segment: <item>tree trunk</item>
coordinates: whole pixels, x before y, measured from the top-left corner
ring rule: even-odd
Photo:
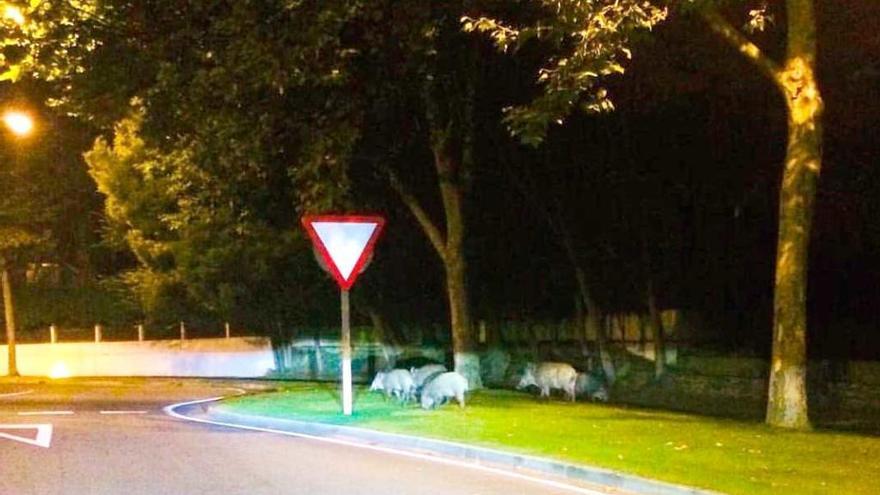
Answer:
[[[655,368],[655,379],[659,379],[665,374],[666,368],[665,338],[663,328],[662,320],[659,309],[657,305],[653,281],[652,277],[648,276],[646,294],[648,310],[648,321],[653,341]]]
[[[647,343],[646,328],[648,324],[645,318],[639,318],[639,351],[644,354],[647,348]]]
[[[17,369],[16,350],[16,331],[15,310],[11,279],[9,269],[4,262],[0,268],[2,281],[2,288],[4,309],[6,328],[6,337],[8,353],[8,376],[20,376]]]
[[[537,327],[534,325],[527,322],[526,324],[527,336],[529,344],[529,348],[531,356],[534,361],[541,361],[540,348],[540,337],[538,334]]]
[[[401,342],[397,337],[395,330],[390,327],[382,313],[373,306],[368,305],[366,310],[374,329],[374,342],[380,345],[384,367],[389,369],[394,368],[396,360],[396,353],[392,351],[399,346]]]
[[[609,386],[613,385],[616,379],[616,367],[609,346],[603,323],[602,311],[598,304],[589,296],[586,301],[587,311],[587,315],[585,323],[587,332],[596,335],[596,339],[600,365],[606,380]]]
[[[808,429],[806,382],[807,363],[806,348],[807,321],[806,304],[808,249],[817,184],[822,162],[822,123],[823,104],[815,73],[817,48],[814,0],[786,0],[787,52],[784,66],[780,66],[767,56],[715,10],[711,8],[704,9],[703,14],[710,27],[775,82],[786,101],[788,116],[788,142],[779,203],[779,224],[774,291],[774,308],[772,354],[766,420],[771,425],[789,428]]]
[[[444,236],[417,199],[409,193],[395,174],[389,170],[389,178],[392,188],[396,190],[419,224],[443,263],[446,277],[446,286],[452,336],[453,356],[456,370],[468,379],[471,389],[482,388],[479,370],[479,358],[476,353],[476,346],[470,316],[466,277],[466,263],[463,243],[465,232],[462,207],[462,187],[460,183],[459,164],[450,153],[449,140],[444,131],[435,129],[432,133],[432,146],[446,222],[446,235]]]
[[[816,27],[812,0],[787,0],[788,48],[787,62],[777,81],[786,99],[788,114],[788,142],[779,203],[779,226],[774,293],[773,341],[766,421],[771,425],[799,429],[808,429],[810,425],[808,416],[806,383],[807,367],[806,339],[807,331],[806,296],[808,269],[808,250],[818,178],[821,169],[823,104],[815,74],[816,40]]]
[[[642,261],[645,277],[645,291],[646,303],[648,311],[648,323],[653,342],[655,370],[655,379],[659,379],[664,375],[666,370],[665,355],[665,350],[662,321],[656,299],[656,290],[654,282],[654,269],[651,254],[649,250],[648,240],[646,230],[647,220],[642,227],[641,240],[641,249]]]
[[[575,274],[581,298],[586,309],[586,317],[584,321],[584,329],[587,335],[595,335],[597,346],[599,361],[606,379],[610,386],[614,383],[616,376],[616,372],[613,360],[609,350],[606,335],[602,323],[602,312],[597,302],[593,298],[589,288],[584,270],[579,267],[575,267]]]
[[[467,378],[471,390],[483,387],[480,376],[479,359],[476,353],[476,348],[469,315],[466,284],[464,274],[464,260],[452,260],[446,265],[447,290],[452,330],[452,336],[455,370]]]
[[[470,317],[466,278],[466,262],[463,249],[464,229],[461,186],[458,182],[458,165],[450,156],[447,147],[446,138],[433,138],[432,145],[446,221],[446,236],[442,234],[416,198],[405,189],[400,181],[394,174],[390,172],[390,181],[392,186],[412,213],[440,257],[445,271],[447,296],[449,307],[455,370],[467,378],[472,390],[482,388],[479,370],[479,358],[475,352],[476,348]]]
[[[816,129],[809,129],[804,125],[790,125],[788,154],[780,197],[780,219],[776,265],[772,357],[768,397],[767,422],[772,425],[793,428],[809,428],[806,392],[806,341],[807,325],[806,305],[807,261],[810,226],[818,172],[820,137]]]
[[[446,243],[442,258],[444,264],[452,334],[453,353],[455,370],[467,378],[470,390],[482,388],[479,363],[470,315],[466,276],[466,263],[463,244],[465,233],[463,214],[460,166],[450,152],[448,137],[435,139],[433,149],[436,169],[438,174],[440,191],[446,220]]]
[[[504,346],[504,340],[500,326],[496,324],[490,324],[481,320],[480,327],[485,329],[487,348],[496,348]]]
[[[589,335],[586,323],[584,305],[581,294],[579,292],[575,294],[574,300],[575,308],[574,325],[577,338],[581,353],[581,357],[586,360],[589,356],[589,347],[588,345]]]
[[[807,410],[806,376],[807,370],[806,339],[807,331],[806,296],[808,269],[808,249],[816,191],[821,162],[822,133],[821,128],[822,104],[811,67],[794,68],[798,73],[799,86],[788,87],[788,143],[785,167],[780,195],[780,219],[777,251],[774,302],[773,344],[768,397],[767,422],[772,425],[790,428],[806,429],[810,427]],[[788,66],[799,64],[796,58]]]
[[[467,271],[464,247],[465,225],[463,215],[463,201],[466,173],[473,168],[473,124],[476,82],[480,68],[477,49],[472,40],[463,43],[452,66],[447,66],[445,61],[438,60],[438,65],[426,67],[431,77],[424,78],[422,96],[429,133],[429,138],[444,212],[446,232],[445,236],[415,197],[407,191],[393,172],[389,170],[391,184],[413,214],[441,259],[445,270],[447,297],[449,306],[454,366],[468,381],[470,389],[482,388],[479,360],[476,350],[476,341],[470,315],[466,275]],[[437,42],[444,35],[459,36],[460,27],[457,16],[448,18],[442,29],[450,28],[436,37]],[[454,79],[458,84],[444,84]]]

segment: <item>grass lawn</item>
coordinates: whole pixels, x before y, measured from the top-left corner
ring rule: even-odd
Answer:
[[[470,394],[468,407],[463,410],[451,404],[434,411],[423,411],[414,405],[400,406],[362,388],[356,390],[354,416],[347,418],[341,416],[338,392],[333,384],[295,383],[283,385],[282,391],[230,400],[222,407],[238,412],[349,425],[393,432],[464,442],[608,468],[652,478],[735,494],[808,494],[812,493],[877,494],[880,487],[880,438],[824,431],[805,433],[778,431],[760,424],[691,415],[586,403],[570,404],[555,398],[548,403],[541,403],[526,394],[507,391],[480,391]]]

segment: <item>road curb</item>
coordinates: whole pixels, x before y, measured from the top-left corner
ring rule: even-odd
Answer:
[[[500,466],[516,471],[527,470],[557,477],[600,485],[628,492],[662,495],[720,495],[720,493],[630,475],[607,469],[569,463],[453,442],[384,432],[355,427],[243,414],[231,411],[218,403],[219,399],[206,407],[202,404],[179,408],[178,413],[196,412],[199,416],[232,426],[237,425],[245,427],[275,430],[318,437],[333,438],[373,446],[377,445],[407,451],[421,451],[457,458],[479,465],[486,464]]]

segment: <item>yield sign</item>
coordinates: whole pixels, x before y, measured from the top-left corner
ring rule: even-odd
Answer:
[[[377,216],[338,215],[303,216],[302,223],[331,275],[337,282],[342,290],[349,290],[363,269],[373,250],[374,244],[381,233],[385,222],[384,218]]]
[[[50,424],[0,424],[0,438],[3,438],[45,448],[49,448],[51,442],[53,426]],[[2,430],[33,430],[37,430],[35,438],[26,437],[5,432]]]

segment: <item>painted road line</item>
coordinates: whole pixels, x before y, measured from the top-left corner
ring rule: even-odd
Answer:
[[[45,448],[49,448],[51,443],[53,425],[49,424],[0,424],[0,430],[23,430],[36,429],[37,433],[35,438],[23,437],[0,431],[0,438],[3,438]]]
[[[98,414],[109,415],[116,415],[137,414],[145,414],[149,411],[145,410],[101,410]]]
[[[0,394],[0,398],[7,398],[25,395],[33,392],[33,390],[28,390],[24,391],[18,392]]]
[[[75,411],[62,410],[64,411],[25,411],[16,413],[20,416],[27,416],[50,415],[73,415]]]
[[[224,399],[224,397],[210,398],[179,403],[170,405],[163,408],[165,413],[175,418],[187,421],[226,427],[284,435],[350,447],[381,452],[388,454],[412,458],[435,463],[449,465],[488,473],[504,477],[512,478],[583,495],[608,495],[609,491],[599,491],[562,482],[541,478],[503,469],[481,465],[449,458],[373,445],[333,438],[245,425],[241,425],[186,416],[175,411],[178,407],[214,402]]]

